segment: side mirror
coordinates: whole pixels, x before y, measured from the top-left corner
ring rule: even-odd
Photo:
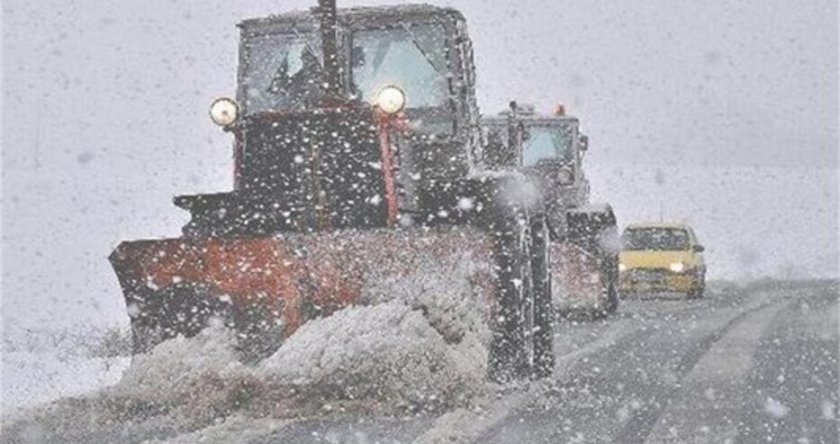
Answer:
[[[705,250],[705,248],[701,245],[694,245],[693,247],[693,251],[698,253],[706,251]]]
[[[580,137],[580,150],[585,153],[588,149],[588,136],[586,135],[581,134]]]

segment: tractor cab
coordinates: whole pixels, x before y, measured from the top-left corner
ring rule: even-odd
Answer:
[[[336,104],[376,107],[383,112],[395,114],[403,110],[410,114],[411,128],[415,134],[450,137],[456,134],[464,116],[459,114],[468,103],[466,86],[474,81],[470,64],[472,56],[463,16],[455,10],[422,5],[339,9],[336,13],[336,25],[324,24],[318,8],[305,12],[297,12],[243,21],[239,26],[241,31],[237,100],[245,121],[267,114],[322,111]],[[324,44],[323,25],[336,30],[334,44]],[[337,72],[332,74],[326,61],[334,61]]]
[[[532,105],[518,105],[512,101],[511,108],[494,116],[482,118],[482,130],[488,143],[483,160],[494,168],[506,167],[520,169],[527,174],[536,178],[541,185],[541,192],[549,208],[549,213],[556,231],[561,232],[566,228],[565,215],[569,209],[586,205],[589,198],[589,184],[583,170],[583,158],[588,148],[588,138],[580,130],[579,118],[566,114],[562,106],[558,107],[554,114],[537,114]]]
[[[222,98],[213,103],[210,115],[216,123],[234,136],[234,188],[233,192],[176,197],[175,203],[193,214],[183,233],[188,236],[269,234],[284,231],[317,231],[346,228],[369,228],[428,221],[430,215],[450,211],[457,201],[447,195],[452,183],[465,178],[472,169],[472,154],[479,143],[472,49],[463,15],[454,9],[420,5],[335,9],[325,7],[242,21],[236,99]]]

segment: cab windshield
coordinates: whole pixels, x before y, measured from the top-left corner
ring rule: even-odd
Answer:
[[[529,135],[523,151],[523,164],[526,166],[535,166],[540,160],[553,158],[566,159],[571,159],[572,153],[572,129],[568,126],[565,125],[561,126],[536,126],[530,127],[528,131]]]
[[[353,45],[351,53],[352,75],[351,91],[360,99],[372,103],[381,88],[392,85],[398,87],[406,94],[406,108],[419,108],[438,107],[444,105],[447,97],[447,77],[449,72],[446,54],[445,30],[442,25],[428,24],[400,24],[390,28],[358,31],[353,34]]]
[[[688,250],[690,245],[688,233],[684,229],[676,228],[668,228],[653,227],[649,228],[643,228],[629,229],[624,232],[623,239],[624,249],[634,251],[648,250],[663,251],[677,251]]]
[[[296,108],[315,101],[323,95],[324,73],[318,40],[314,34],[273,34],[251,37],[244,44],[241,100],[248,113]]]

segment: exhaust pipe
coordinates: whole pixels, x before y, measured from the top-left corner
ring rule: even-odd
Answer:
[[[341,90],[341,84],[340,67],[338,57],[337,13],[336,0],[319,0],[318,7],[318,13],[320,17],[320,28],[321,40],[327,86],[328,95],[335,97],[339,97]]]

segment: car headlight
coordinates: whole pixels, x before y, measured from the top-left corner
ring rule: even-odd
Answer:
[[[224,127],[233,124],[239,118],[239,105],[232,99],[223,97],[215,100],[210,107],[210,115],[213,122],[218,125]]]
[[[618,270],[621,272],[626,271],[627,269],[626,265],[622,263],[619,263],[618,266]]]
[[[376,104],[382,111],[388,114],[395,114],[402,110],[406,103],[406,97],[404,92],[399,88],[395,86],[387,86],[382,88],[377,95]]]
[[[670,271],[677,273],[682,273],[685,269],[685,265],[681,262],[674,262],[676,263],[671,263],[669,267]]]

